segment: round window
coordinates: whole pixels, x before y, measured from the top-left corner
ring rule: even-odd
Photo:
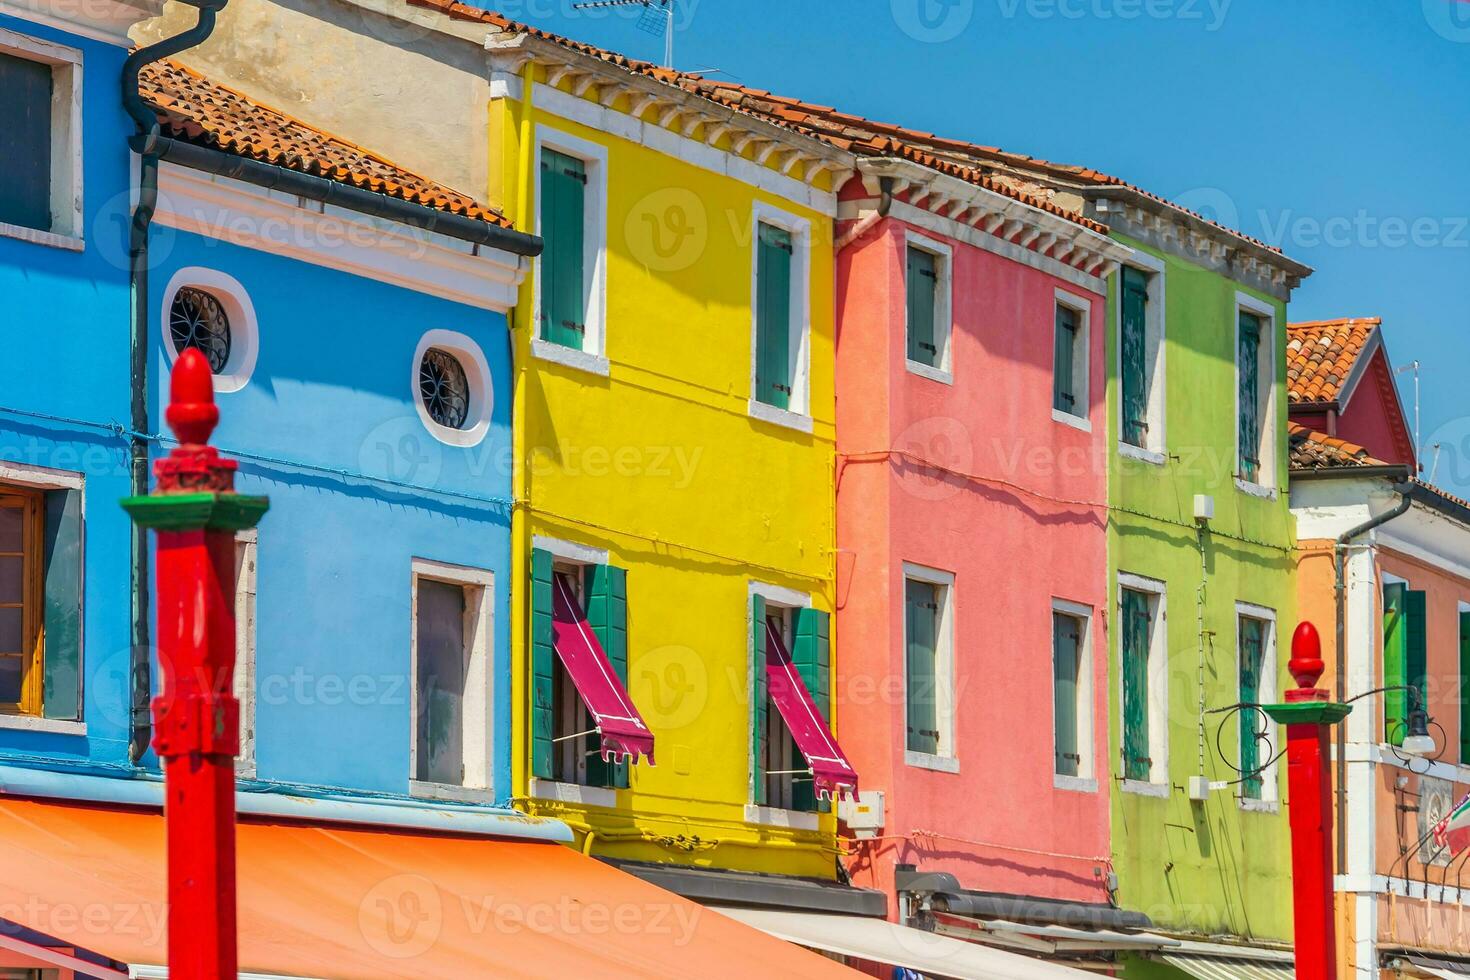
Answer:
[[[464,429],[469,415],[470,389],[469,382],[462,364],[454,355],[439,347],[430,347],[424,353],[419,366],[419,386],[421,399],[431,419],[439,425],[453,429]]]
[[[176,352],[180,353],[189,348],[195,348],[205,355],[213,374],[221,374],[229,362],[231,350],[231,330],[228,316],[217,298],[204,290],[186,286],[179,289],[173,299],[170,314],[170,334]]]

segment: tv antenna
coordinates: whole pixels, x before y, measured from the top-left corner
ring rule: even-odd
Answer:
[[[588,0],[573,4],[574,10],[640,6],[644,8],[637,22],[638,29],[657,37],[661,36],[665,39],[664,67],[673,69],[674,21],[674,0]]]

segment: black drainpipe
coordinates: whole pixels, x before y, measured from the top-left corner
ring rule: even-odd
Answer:
[[[204,41],[214,30],[217,13],[228,0],[182,0],[199,11],[195,27],[131,53],[124,62],[122,77],[122,99],[125,109],[136,122],[143,140],[137,204],[132,214],[129,235],[129,263],[131,292],[130,365],[131,404],[130,417],[130,456],[131,494],[140,496],[148,492],[148,450],[146,435],[151,430],[148,376],[148,250],[149,228],[157,205],[159,156],[156,149],[160,128],[156,115],[138,92],[140,70],[147,64],[172,56]],[[150,604],[146,531],[133,523],[131,533],[131,631],[129,685],[130,711],[129,758],[136,765],[147,751],[151,738]]]

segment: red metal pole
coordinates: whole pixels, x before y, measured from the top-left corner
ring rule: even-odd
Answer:
[[[1298,687],[1285,693],[1285,704],[1263,706],[1264,711],[1287,728],[1288,785],[1293,867],[1293,895],[1295,926],[1295,976],[1301,980],[1336,980],[1336,935],[1334,911],[1332,836],[1333,817],[1326,749],[1329,730],[1349,712],[1349,706],[1330,702],[1328,691],[1315,687],[1324,669],[1319,635],[1312,623],[1302,622],[1293,636],[1290,669]]]
[[[170,976],[183,980],[218,980],[237,977],[234,772],[233,760],[238,753],[239,707],[232,693],[235,652],[234,594],[235,588],[234,542],[236,530],[254,525],[268,506],[264,498],[242,497],[233,492],[234,463],[206,444],[218,420],[208,362],[197,350],[185,349],[174,368],[166,418],[181,444],[155,465],[156,489],[150,496],[130,498],[122,503],[138,523],[158,531],[156,568],[157,632],[162,678],[160,692],[153,702],[155,750],[164,764],[167,835]]]

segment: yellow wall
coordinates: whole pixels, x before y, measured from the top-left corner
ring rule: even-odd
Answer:
[[[511,638],[516,703],[515,782],[521,806],[596,830],[591,852],[623,858],[830,877],[834,872],[834,817],[823,815],[818,833],[757,826],[744,820],[749,791],[749,667],[748,582],[755,580],[811,594],[812,606],[831,612],[834,600],[834,329],[831,219],[738,181],[505,97],[491,102],[491,196],[524,230],[534,230],[534,127],[542,124],[608,148],[607,347],[609,378],[533,358],[530,344],[536,283],[528,276],[514,319],[518,498],[529,501],[517,515],[519,569]],[[628,569],[629,690],[656,737],[656,767],[636,764],[614,810],[529,800],[526,562],[532,534],[608,549],[611,563]],[[750,418],[752,215],[757,200],[811,221],[811,436]],[[664,236],[661,252],[651,238],[657,225]],[[540,68],[523,70],[544,81]]]

